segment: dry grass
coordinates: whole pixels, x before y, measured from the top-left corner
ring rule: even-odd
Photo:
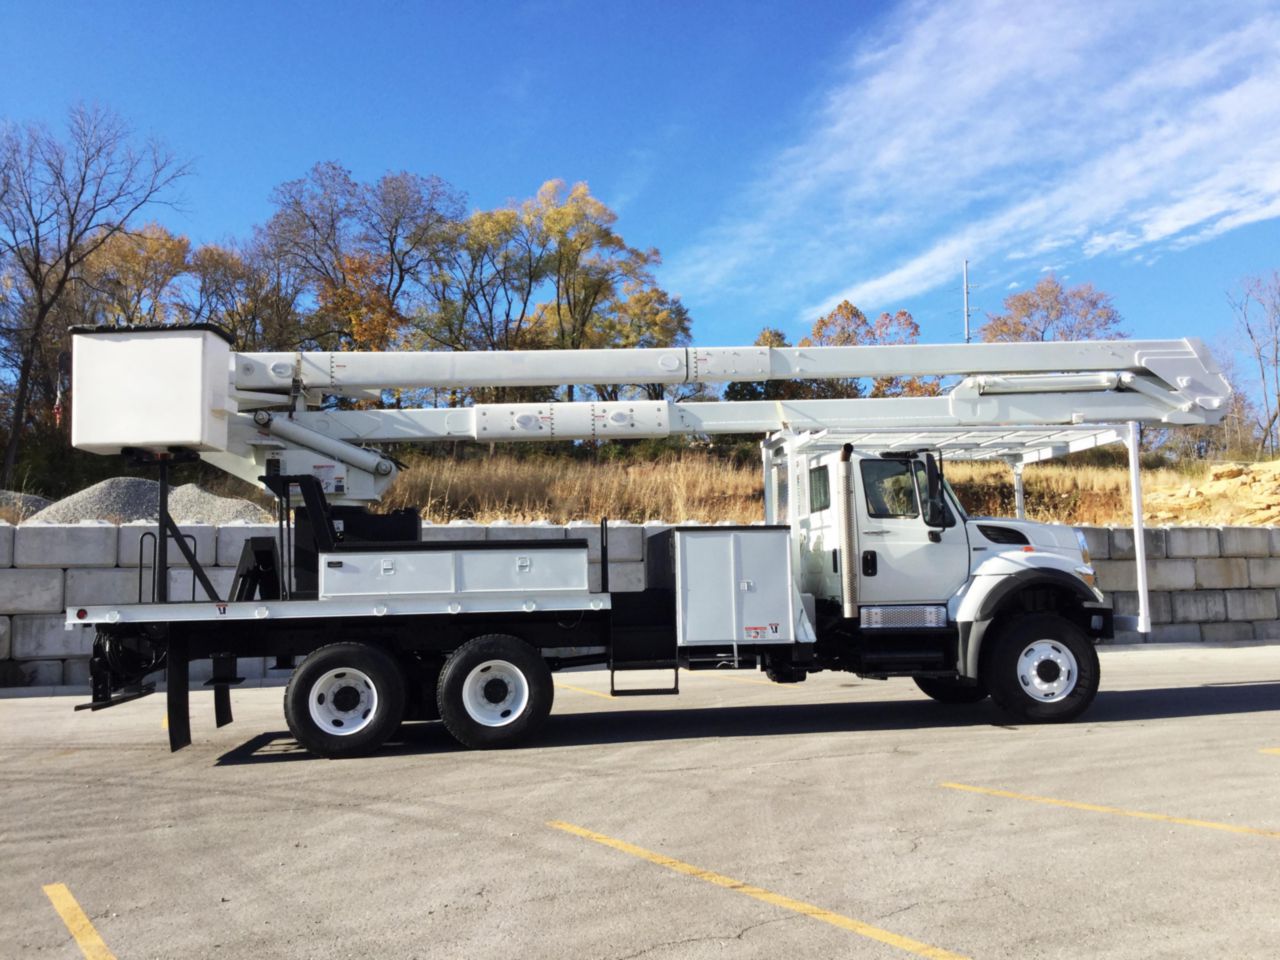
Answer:
[[[486,522],[502,519],[518,522],[542,519],[560,523],[575,519],[596,520],[602,517],[639,522],[650,520],[679,520],[752,522],[763,515],[760,469],[738,467],[710,458],[687,456],[654,462],[598,463],[549,459],[519,460],[505,457],[458,461],[432,458],[417,461],[400,474],[384,502],[388,507],[418,506],[424,518],[440,524],[457,518]]]
[[[1084,525],[1124,524],[1130,522],[1128,470],[1121,467],[1075,466],[1050,463],[1027,466],[1024,472],[1027,517],[1036,520]],[[955,462],[946,464],[946,474],[967,510],[974,515],[1013,516],[1015,512],[1015,494],[1011,468],[1003,464]],[[1181,487],[1203,474],[1208,465],[1203,464],[1191,469],[1166,469],[1144,470],[1142,474],[1144,496]]]
[[[421,459],[402,472],[383,503],[388,507],[417,506],[425,519],[440,523],[456,519],[565,522],[572,519],[595,520],[601,517],[638,522],[649,520],[747,523],[760,520],[763,513],[760,468],[738,466],[710,457],[687,455],[660,461],[625,464],[546,459],[521,460],[502,456],[481,460]],[[1026,468],[1027,515],[1033,519],[1080,524],[1126,523],[1129,519],[1127,470],[1119,467],[1078,467],[1046,464]],[[1014,492],[1011,470],[1002,464],[948,463],[945,471],[968,511],[976,515],[1013,516]],[[1150,493],[1184,486],[1189,480],[1187,471],[1144,470],[1144,490]]]

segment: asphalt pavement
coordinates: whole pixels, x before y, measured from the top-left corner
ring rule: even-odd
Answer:
[[[1230,648],[1118,648],[1103,650],[1103,692],[1082,720],[1063,726],[1009,725],[990,704],[946,707],[928,700],[908,681],[879,682],[832,674],[781,687],[754,673],[682,673],[680,696],[609,699],[607,673],[558,674],[554,714],[536,744],[501,752],[470,752],[457,747],[437,723],[406,726],[400,739],[370,758],[329,762],[302,754],[284,728],[278,687],[235,692],[236,723],[215,730],[211,694],[193,695],[193,746],[168,753],[161,695],[95,713],[73,713],[70,698],[0,699],[0,956],[67,958],[570,958],[908,957],[1037,958],[1274,957],[1280,953],[1280,646]]]

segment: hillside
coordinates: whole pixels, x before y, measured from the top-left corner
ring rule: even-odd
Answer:
[[[677,520],[752,522],[762,517],[760,469],[694,455],[653,463],[593,463],[552,459],[499,458],[456,461],[439,458],[417,460],[399,477],[385,504],[390,507],[415,505],[434,523],[456,519],[565,522],[572,519]],[[1197,465],[1181,469],[1146,470],[1143,474],[1146,521],[1155,524],[1266,524],[1280,522],[1280,462],[1276,463]],[[1026,468],[1027,515],[1033,519],[1080,524],[1127,524],[1130,520],[1127,470],[1120,467],[1081,467],[1047,464]],[[947,463],[946,473],[969,512],[978,515],[1012,515],[1015,509],[1012,473],[1005,465]]]

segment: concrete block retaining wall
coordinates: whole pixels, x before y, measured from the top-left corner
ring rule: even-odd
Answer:
[[[1280,638],[1280,597],[1280,528],[1212,527],[1171,527],[1146,530],[1147,565],[1152,617],[1151,642],[1214,642],[1273,641]],[[1132,529],[1084,528],[1101,588],[1111,596],[1118,614],[1137,615],[1136,573]],[[1121,633],[1116,640],[1133,641],[1141,639],[1135,634]]]
[[[153,543],[138,544],[140,534],[154,530],[154,524],[135,523],[25,524],[15,527],[0,521],[0,695],[48,693],[57,686],[88,691],[88,657],[94,633],[90,627],[65,628],[66,606],[137,602],[141,574],[145,598],[150,596],[150,567],[153,562]],[[587,539],[591,590],[599,590],[602,581],[599,525],[583,522],[563,526],[541,523],[527,525],[458,523],[446,525],[423,524],[422,539],[433,541],[544,539]],[[182,529],[221,596],[228,594],[244,541],[249,537],[275,535],[276,526],[239,523],[222,526],[184,525]],[[609,533],[609,578],[612,591],[643,590],[645,526],[611,523]],[[180,552],[171,545],[169,587],[173,600],[193,597],[193,577]],[[285,679],[288,673],[271,671],[271,659],[238,660],[239,673],[248,680]],[[208,677],[208,662],[192,663],[192,682],[201,683]],[[196,586],[194,597],[205,596]]]
[[[139,554],[138,537],[147,525],[90,522],[72,525],[0,524],[0,692],[33,692],[63,685],[87,689],[87,659],[93,635],[89,628],[64,629],[65,606],[136,601],[140,573],[147,579],[152,549],[147,545]],[[1154,642],[1209,642],[1280,641],[1280,528],[1154,528],[1146,532]],[[588,540],[591,590],[600,590],[600,530],[594,523],[512,525],[499,523],[486,526],[461,522],[447,525],[423,525],[422,539],[435,541],[580,538]],[[1102,589],[1110,594],[1118,614],[1137,614],[1133,532],[1127,528],[1083,528]],[[226,595],[246,537],[273,535],[275,527],[240,523],[217,527],[198,525],[184,527],[217,590]],[[615,591],[643,590],[645,536],[665,525],[611,525],[609,530],[610,588]],[[170,591],[175,599],[192,595],[192,576],[175,549],[171,551]],[[267,661],[257,658],[241,662],[241,674],[252,680],[275,677]],[[208,664],[193,664],[193,679],[203,681]],[[1117,641],[1138,641],[1139,635],[1121,633]]]

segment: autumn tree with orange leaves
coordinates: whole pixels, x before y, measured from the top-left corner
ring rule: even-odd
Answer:
[[[1109,295],[1087,283],[1066,289],[1054,274],[1048,273],[1032,289],[1012,294],[1004,299],[1004,314],[988,314],[988,321],[979,328],[979,334],[985,342],[1063,341],[1114,339],[1126,337],[1121,318]]]
[[[899,310],[892,314],[883,311],[873,322],[856,306],[845,300],[815,322],[809,337],[800,341],[799,346],[843,346],[904,345],[917,343],[920,333],[919,326],[907,310]],[[814,395],[825,397],[845,397],[866,395],[876,397],[937,395],[939,388],[936,378],[891,376],[874,379],[868,387],[856,380],[819,381],[814,384]]]
[[[396,348],[402,335],[406,320],[389,296],[383,283],[387,270],[385,259],[361,252],[341,255],[337,262],[342,279],[338,282],[327,278],[319,282],[316,313],[323,323],[343,332],[342,345],[354,350],[383,351]]]
[[[787,380],[731,383],[724,391],[723,398],[731,401],[748,400],[833,399],[859,397],[922,396],[935,395],[940,391],[937,378],[883,377],[867,383],[857,378],[829,380]],[[798,347],[828,347],[911,344],[918,341],[920,330],[909,311],[883,312],[872,322],[859,307],[845,300],[815,321],[808,336],[799,341]],[[755,346],[786,347],[791,346],[784,333],[776,328],[765,327],[754,341]]]

